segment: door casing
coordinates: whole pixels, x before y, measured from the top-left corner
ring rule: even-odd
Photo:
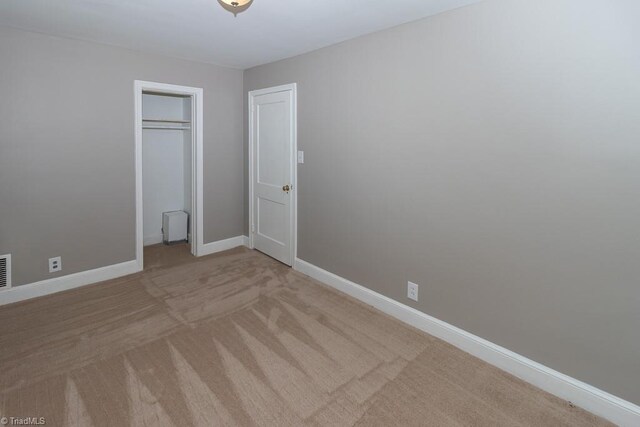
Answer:
[[[134,87],[135,161],[136,231],[136,261],[139,269],[143,270],[144,257],[143,252],[143,199],[142,142],[142,95],[144,90],[164,94],[174,94],[190,96],[192,100],[192,115],[191,119],[192,131],[192,165],[191,188],[192,194],[191,219],[191,252],[195,257],[204,254],[203,198],[203,115],[203,89],[199,88],[139,80],[134,80]]]

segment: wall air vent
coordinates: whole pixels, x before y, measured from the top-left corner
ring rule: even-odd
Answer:
[[[2,255],[0,258],[0,291],[7,289],[11,287],[11,255]]]

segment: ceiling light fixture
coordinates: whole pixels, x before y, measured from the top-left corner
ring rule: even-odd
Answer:
[[[236,17],[237,14],[242,12],[249,8],[253,1],[254,0],[218,0],[221,6],[228,11],[232,12]]]

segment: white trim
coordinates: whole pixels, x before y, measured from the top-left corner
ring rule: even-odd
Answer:
[[[253,178],[254,180],[253,165],[254,161],[253,157],[253,147],[254,143],[253,139],[253,125],[254,97],[253,92],[249,91],[248,94],[248,194],[249,199],[248,202],[248,231],[249,243],[248,247],[253,250],[254,246],[254,241],[255,227],[253,223],[253,210],[254,200],[253,202],[254,193]]]
[[[475,335],[419,311],[371,290],[320,268],[296,257],[294,264],[294,269],[376,308],[381,311],[406,323],[443,340],[515,376],[593,413],[622,426],[640,426],[640,407],[590,385],[561,373]]]
[[[204,244],[201,252],[199,252],[199,256],[209,255],[212,254],[230,249],[240,246],[248,246],[248,236],[237,236],[230,238],[226,239]]]
[[[144,257],[143,252],[144,243],[143,230],[143,201],[142,168],[142,91],[149,91],[161,93],[187,95],[192,97],[192,181],[191,232],[195,237],[191,244],[191,253],[196,256],[200,256],[204,248],[203,237],[204,228],[203,223],[203,88],[190,87],[146,81],[134,80],[135,140],[136,212],[136,260],[140,269],[142,270]]]
[[[248,152],[249,182],[249,220],[248,229],[249,233],[247,246],[252,250],[254,246],[253,211],[254,210],[253,203],[254,190],[253,185],[253,165],[254,161],[253,154],[253,121],[254,99],[257,96],[278,92],[291,91],[291,97],[292,121],[291,125],[292,145],[291,160],[292,185],[291,216],[291,257],[292,267],[295,262],[297,256],[298,206],[298,168],[297,157],[298,148],[297,127],[297,83],[292,83],[273,87],[250,91],[248,93],[248,118],[249,146]]]
[[[47,295],[129,275],[142,271],[142,266],[135,260],[125,262],[121,263],[44,280],[7,289],[3,289],[0,293],[0,306]],[[205,244],[201,249],[201,255],[207,255],[226,250],[240,246],[248,246],[248,236],[237,236],[232,238]]]
[[[145,246],[162,243],[163,241],[163,237],[162,233],[154,236],[145,236],[143,240],[144,246]]]
[[[0,293],[0,306],[76,288],[95,283],[120,277],[139,272],[141,269],[136,260],[131,260],[126,262],[71,274],[24,285],[16,286],[4,292]]]

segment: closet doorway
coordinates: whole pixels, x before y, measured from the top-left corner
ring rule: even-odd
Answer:
[[[163,226],[164,212],[170,212],[181,220],[187,218],[187,228],[183,238],[189,242],[191,253],[196,256],[203,251],[203,221],[202,217],[203,197],[203,88],[197,88],[136,80],[134,85],[135,105],[135,159],[136,181],[136,258],[139,268],[143,270],[144,246],[161,243],[167,239],[167,221]],[[172,235],[183,226],[172,226]],[[182,239],[183,234],[178,232],[178,237]]]

